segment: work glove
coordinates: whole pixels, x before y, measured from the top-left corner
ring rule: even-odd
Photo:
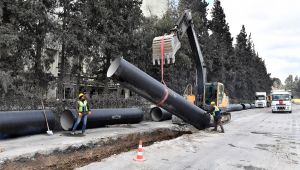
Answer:
[[[78,114],[81,118],[83,114],[83,113],[79,112]]]
[[[91,115],[91,111],[90,112],[89,110],[88,115]]]

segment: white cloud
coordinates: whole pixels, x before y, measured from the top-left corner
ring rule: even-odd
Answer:
[[[272,75],[272,77],[279,77],[283,82],[289,74],[300,75],[300,9],[299,11],[300,1],[296,0],[287,0],[283,1],[275,0],[221,0],[221,4],[226,15],[226,19],[229,24],[231,33],[235,37],[239,32],[242,25],[246,25],[246,30],[248,34],[251,32],[256,50],[265,61],[268,70]]]

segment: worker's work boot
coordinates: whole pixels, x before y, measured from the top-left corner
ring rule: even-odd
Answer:
[[[221,133],[225,133],[224,129],[222,125],[220,125],[221,129]]]
[[[217,123],[214,127],[213,131],[217,131]]]
[[[71,131],[70,135],[71,133],[71,135],[75,135],[75,131]]]

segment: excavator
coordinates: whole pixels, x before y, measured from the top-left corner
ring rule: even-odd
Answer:
[[[203,57],[194,28],[191,11],[186,9],[178,20],[173,29],[171,29],[170,34],[157,37],[153,38],[152,50],[152,54],[153,64],[163,65],[166,61],[166,64],[171,64],[175,63],[176,53],[181,47],[181,41],[184,35],[187,34],[190,46],[193,54],[192,57],[196,67],[196,82],[194,86],[196,89],[196,94],[190,94],[186,95],[186,99],[201,108],[206,109],[209,104],[214,101],[218,107],[225,111],[229,104],[229,100],[228,96],[224,93],[224,85],[219,82],[207,82],[207,75],[206,66]]]

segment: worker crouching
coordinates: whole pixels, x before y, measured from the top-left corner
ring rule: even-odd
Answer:
[[[214,124],[215,128],[212,130],[217,131],[217,127],[220,126],[221,130],[222,134],[223,133],[225,132],[223,127],[221,119],[222,119],[222,114],[220,109],[216,106],[215,102],[211,102],[212,109],[211,113],[214,119]]]
[[[76,103],[76,105],[75,107],[78,114],[77,119],[72,129],[72,130],[71,134],[74,135],[76,130],[78,126],[81,121],[81,119],[83,119],[82,132],[83,135],[85,132],[86,127],[87,123],[87,118],[91,113],[89,105],[87,100],[86,99],[85,95],[82,93],[79,94],[79,99]]]

